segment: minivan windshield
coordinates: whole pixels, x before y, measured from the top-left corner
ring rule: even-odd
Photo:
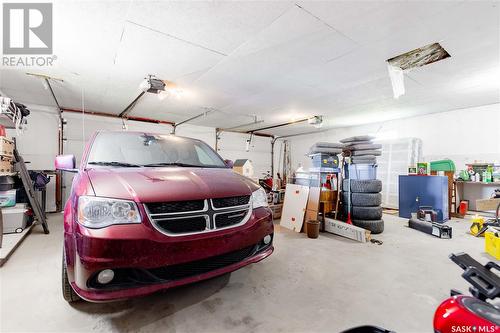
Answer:
[[[226,168],[224,161],[215,152],[215,151],[202,141],[171,135],[160,135],[132,132],[101,132],[96,137],[92,145],[87,163],[88,167],[100,166],[117,167],[155,167],[168,166]]]

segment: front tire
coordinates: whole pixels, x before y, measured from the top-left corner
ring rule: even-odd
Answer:
[[[73,289],[69,281],[67,273],[67,269],[65,257],[65,252],[63,248],[62,263],[62,288],[63,298],[69,303],[70,303],[82,300],[81,299],[76,293]]]

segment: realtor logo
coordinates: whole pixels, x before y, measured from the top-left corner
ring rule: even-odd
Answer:
[[[52,3],[3,3],[3,54],[52,54]]]

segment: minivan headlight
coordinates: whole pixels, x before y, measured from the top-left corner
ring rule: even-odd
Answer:
[[[141,223],[141,219],[137,205],[133,201],[87,196],[80,196],[78,200],[78,222],[83,225],[90,228],[101,228],[115,224]]]
[[[267,196],[267,194],[263,188],[259,188],[259,189],[253,192],[252,195],[252,207],[253,209],[261,207],[268,207]]]

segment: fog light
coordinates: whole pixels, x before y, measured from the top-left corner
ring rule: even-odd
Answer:
[[[101,284],[106,284],[112,281],[114,277],[114,271],[109,269],[105,269],[99,273],[97,277],[97,281]]]
[[[270,235],[268,235],[264,237],[263,241],[265,245],[267,245],[271,242],[272,238]]]

